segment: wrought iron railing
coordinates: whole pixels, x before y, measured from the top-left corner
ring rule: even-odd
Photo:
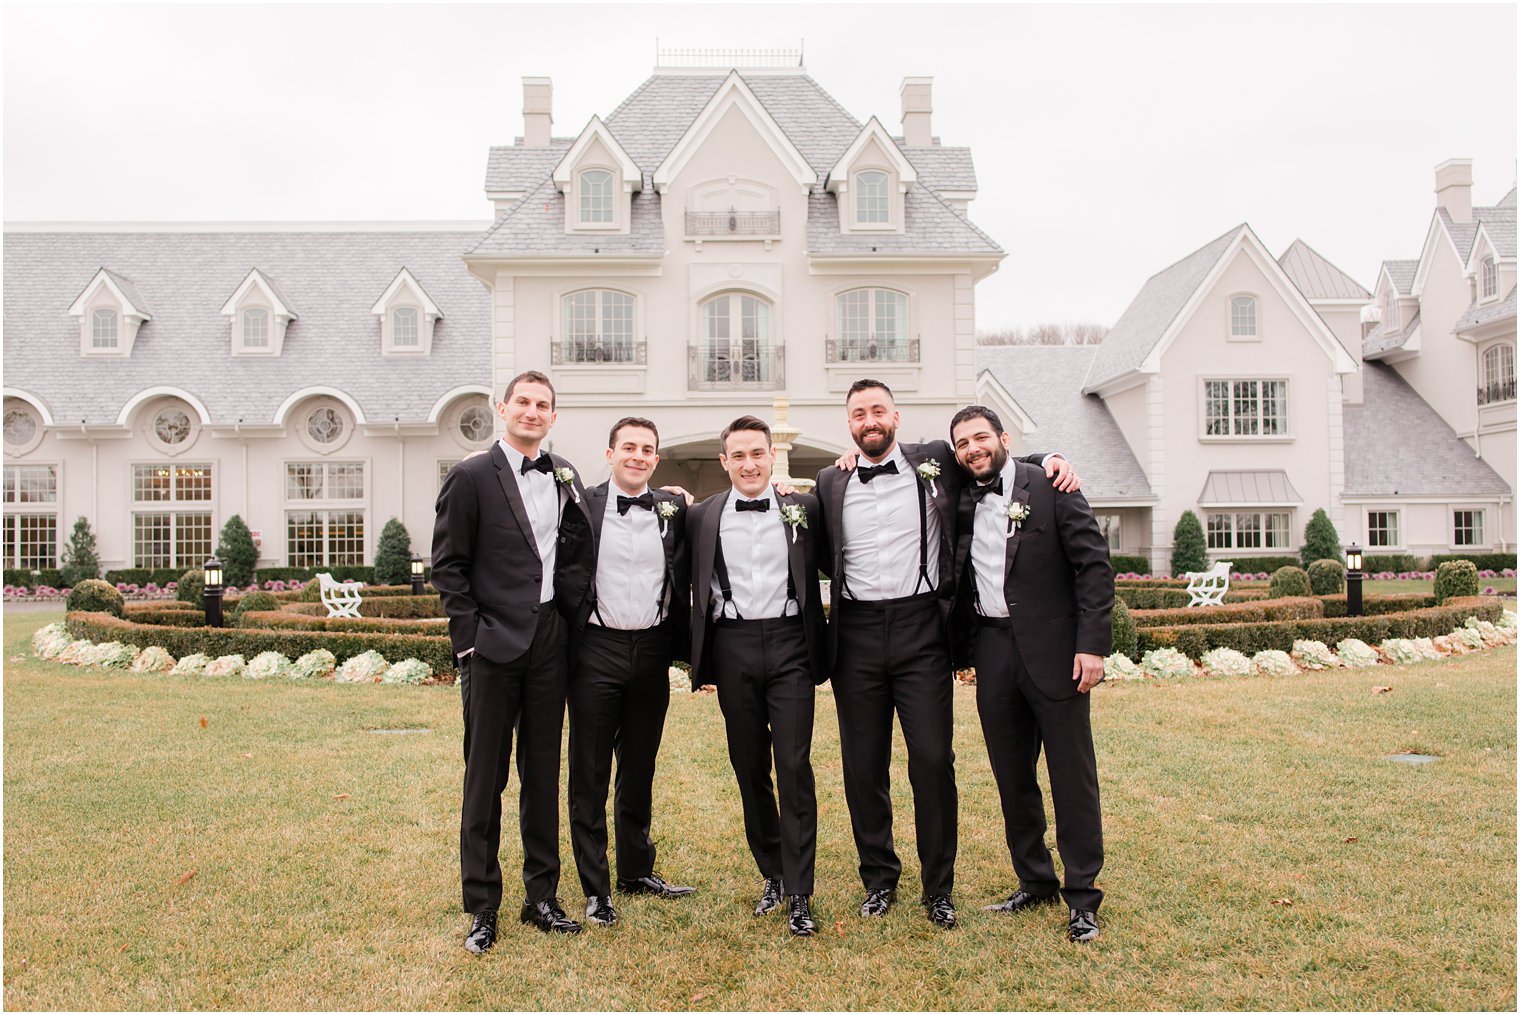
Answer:
[[[689,373],[689,389],[703,391],[720,390],[776,390],[784,387],[784,347],[754,340],[725,340],[693,342],[688,347]]]
[[[613,340],[590,338],[567,338],[551,341],[551,366],[594,364],[621,365],[646,365],[647,342],[643,340]]]
[[[1507,381],[1477,387],[1477,404],[1482,405],[1505,401],[1515,400],[1517,396],[1517,389],[1516,380],[1512,379]]]
[[[745,236],[777,236],[780,232],[780,210],[766,211],[730,211],[724,212],[685,212],[686,235],[693,237]]]
[[[915,363],[920,362],[920,339],[898,340],[873,338],[867,339],[831,339],[825,338],[826,363],[866,362],[888,363],[892,362]]]

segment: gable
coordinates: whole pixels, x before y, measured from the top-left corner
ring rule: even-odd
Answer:
[[[849,174],[857,168],[867,166],[888,169],[895,173],[900,184],[904,189],[916,182],[916,170],[874,115],[830,171],[826,182],[827,190],[836,191],[847,179]]]
[[[733,114],[743,119],[782,165],[801,193],[807,193],[817,181],[817,174],[769,112],[760,102],[737,72],[731,72],[654,172],[653,181],[657,191],[662,195],[721,124],[737,122]]]
[[[571,185],[573,174],[583,166],[592,165],[615,168],[625,190],[639,190],[642,184],[642,174],[637,166],[599,118],[593,116],[581,134],[556,165],[552,174],[556,187],[563,192]]]

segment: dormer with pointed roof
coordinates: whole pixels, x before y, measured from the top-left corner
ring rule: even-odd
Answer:
[[[826,190],[837,195],[840,233],[861,232],[903,232],[905,225],[904,196],[917,181],[916,169],[874,115],[831,169],[825,184]]]
[[[68,310],[69,315],[80,318],[80,352],[86,356],[129,356],[141,325],[152,318],[136,288],[127,278],[102,267],[80,293]]]
[[[430,355],[435,323],[444,314],[422,285],[407,268],[403,267],[370,310],[380,321],[383,355]]]
[[[237,356],[280,356],[288,324],[299,316],[275,283],[257,268],[252,268],[222,307],[220,313],[228,318],[232,355]]]
[[[565,198],[565,232],[627,233],[630,229],[630,210],[632,195],[642,189],[643,176],[640,170],[601,119],[595,115],[555,166],[552,175],[553,185]]]

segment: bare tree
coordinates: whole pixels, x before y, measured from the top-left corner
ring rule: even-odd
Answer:
[[[1108,332],[1107,326],[1091,322],[1061,324],[1042,323],[1026,327],[1008,326],[978,333],[977,344],[984,346],[1005,346],[1036,345],[1055,346],[1100,344]]]

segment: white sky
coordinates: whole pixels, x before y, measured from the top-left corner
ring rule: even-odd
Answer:
[[[482,187],[487,148],[521,133],[521,76],[552,77],[556,134],[575,135],[592,114],[607,114],[652,71],[655,48],[805,47],[808,72],[862,122],[874,113],[895,133],[900,123],[899,83],[905,75],[934,77],[934,131],[947,144],[972,146],[981,190],[970,216],[1009,252],[999,271],[978,286],[978,327],[1084,320],[1112,324],[1147,277],[1243,220],[1278,254],[1298,236],[1370,288],[1381,259],[1417,256],[1433,205],[1433,166],[1448,157],[1475,159],[1475,204],[1493,204],[1516,180],[1516,6],[1015,6],[1011,5],[397,6],[54,6],[4,9],[4,217],[8,220],[140,221],[489,219]]]

